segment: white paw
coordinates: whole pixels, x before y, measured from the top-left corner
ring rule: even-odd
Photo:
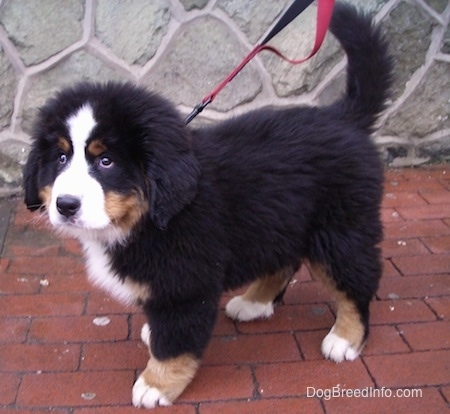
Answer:
[[[332,360],[336,362],[341,362],[345,360],[354,360],[359,356],[360,351],[356,349],[345,339],[333,333],[333,328],[327,335],[324,339],[321,346],[321,351],[325,358]]]
[[[142,326],[141,330],[141,334],[140,334],[142,342],[148,346],[149,348],[150,346],[150,339],[151,331],[150,327],[148,323],[146,323]]]
[[[132,390],[132,402],[135,407],[140,408],[153,408],[157,406],[168,406],[172,404],[157,388],[149,386],[145,381],[145,380],[141,375],[135,383]]]
[[[271,302],[265,303],[253,302],[246,300],[241,296],[236,296],[227,303],[226,308],[226,314],[231,318],[235,320],[242,321],[249,321],[260,318],[268,318],[272,316],[274,312],[273,303]]]

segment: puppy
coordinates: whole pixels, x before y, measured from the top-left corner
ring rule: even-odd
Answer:
[[[151,358],[133,388],[132,399],[135,406],[151,407],[171,404],[183,391],[195,375],[214,326],[222,292],[251,283],[246,293],[231,300],[226,307],[226,314],[240,322],[270,317],[294,273],[306,261],[314,275],[329,286],[337,302],[336,322],[322,343],[322,354],[333,361],[353,360],[359,355],[368,335],[369,304],[377,288],[382,269],[378,244],[383,236],[379,213],[382,194],[383,171],[376,148],[370,138],[375,123],[386,102],[391,81],[392,66],[385,39],[369,17],[344,4],[336,4],[330,30],[341,44],[348,57],[346,95],[332,105],[320,108],[260,109],[207,128],[189,129],[172,105],[157,95],[130,84],[113,83],[99,84],[83,83],[60,92],[42,108],[34,128],[32,149],[25,170],[25,201],[29,209],[45,209],[51,224],[62,234],[77,238],[83,246],[89,278],[121,301],[141,304],[150,324],[144,326],[142,336],[149,346]]]

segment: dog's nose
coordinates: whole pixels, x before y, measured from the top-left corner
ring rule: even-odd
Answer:
[[[56,202],[56,206],[59,213],[67,218],[74,216],[77,213],[81,206],[81,202],[79,198],[74,196],[68,195],[62,195],[57,198]]]

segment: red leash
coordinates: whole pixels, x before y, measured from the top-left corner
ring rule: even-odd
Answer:
[[[269,34],[264,38],[262,42],[255,46],[250,52],[234,70],[210,93],[204,97],[201,103],[195,107],[185,120],[185,125],[190,122],[209,104],[213,101],[221,90],[245,67],[250,60],[263,50],[267,50],[275,54],[291,64],[299,64],[304,62],[314,56],[321,46],[325,37],[331,18],[334,5],[334,0],[318,0],[318,4],[316,28],[315,42],[312,50],[308,56],[302,59],[297,60],[293,60],[286,57],[274,47],[265,44],[285,27],[311,4],[313,0],[295,0],[293,3],[277,23]]]

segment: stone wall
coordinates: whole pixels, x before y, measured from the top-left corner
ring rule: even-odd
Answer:
[[[82,80],[129,80],[157,91],[178,104],[185,114],[226,76],[252,47],[292,0],[4,0],[0,0],[0,188],[3,194],[20,190],[21,170],[29,148],[29,135],[36,110],[51,95],[63,86]],[[395,85],[392,104],[381,120],[380,130],[374,137],[387,164],[398,166],[445,160],[450,158],[450,3],[446,0],[353,0],[352,2],[375,14],[383,23],[391,42],[391,49],[396,61]],[[203,120],[211,121],[264,105],[323,104],[332,101],[343,90],[345,63],[343,54],[333,36],[328,36],[320,52],[311,60],[299,66],[291,66],[273,55],[263,52],[235,78],[202,115]],[[271,42],[292,58],[299,58],[308,54],[314,38],[315,4]]]

